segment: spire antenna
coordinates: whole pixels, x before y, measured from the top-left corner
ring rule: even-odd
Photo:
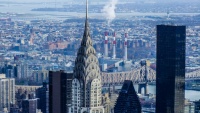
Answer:
[[[86,0],[86,21],[88,18],[88,0]]]

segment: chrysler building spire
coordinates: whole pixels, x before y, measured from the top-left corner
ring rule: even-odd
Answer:
[[[89,29],[88,14],[88,0],[86,0],[86,14],[85,27],[83,36],[80,48],[79,48],[77,53],[77,57],[75,61],[74,74],[74,78],[72,81],[72,105],[71,109],[72,113],[94,113],[98,112],[100,113],[104,113],[104,108],[102,105],[102,89],[100,71],[98,60],[96,56],[96,52],[94,48],[93,47],[92,41],[90,35]]]
[[[88,20],[88,0],[86,0],[86,20]]]

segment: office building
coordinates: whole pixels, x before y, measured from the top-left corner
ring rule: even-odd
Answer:
[[[67,95],[66,97],[67,103],[66,101],[67,105],[67,113],[70,113],[71,111],[72,97],[72,83],[73,77],[73,73],[68,73],[68,75],[66,81],[65,81],[67,85],[66,86],[66,91]]]
[[[20,109],[16,106],[14,106],[10,108],[10,113],[20,113]]]
[[[9,112],[10,110],[10,106],[13,104],[15,104],[15,79],[13,78],[6,78],[6,75],[4,74],[0,74],[0,111],[2,111],[5,107]]]
[[[72,83],[71,85],[72,81],[73,74],[71,73],[66,73],[63,71],[55,71],[57,72],[50,71],[49,74],[49,113],[68,113],[68,107],[70,103],[71,105],[71,100],[72,96],[71,94],[72,88],[71,90]]]
[[[199,101],[195,101],[194,103],[195,105],[194,106],[194,110],[195,112],[193,113],[200,113],[200,99]]]
[[[89,30],[89,25],[87,15],[88,17],[88,3],[85,4],[87,4],[86,11],[86,15],[85,28],[83,38],[81,44],[81,45],[78,51],[77,56],[75,63],[74,72],[74,78],[72,82],[72,105],[71,109],[72,113],[104,113],[104,108],[102,102],[102,88],[100,70],[98,60],[96,56],[96,52],[93,46],[92,41]],[[85,1],[88,2],[87,0]]]
[[[187,100],[185,100],[185,104],[184,113],[196,113],[194,111],[194,107],[195,107],[193,102],[191,102]]]
[[[156,113],[184,113],[184,109],[185,89],[185,55],[186,27],[184,26],[161,25],[158,25],[157,28],[157,61],[156,68],[157,66],[156,73]]]
[[[33,98],[35,97],[30,94],[29,95],[29,96],[29,97],[23,100],[22,101],[22,113],[37,113],[38,109],[38,98]]]
[[[14,64],[12,64],[12,65],[8,63],[9,64],[6,64],[1,68],[1,72],[4,73],[5,73],[7,79],[8,78],[14,78],[16,75],[16,71],[15,73],[16,69],[16,65]]]
[[[30,77],[31,73],[30,75],[30,71],[28,65],[29,64],[25,64],[25,63],[19,66],[21,66],[21,78],[26,78]]]
[[[133,85],[132,81],[126,80],[123,85],[120,93],[119,94],[119,95],[114,108],[114,113],[141,113],[141,105],[138,97]]]
[[[49,78],[48,79],[49,75],[49,71],[47,70],[41,69],[43,70],[33,70],[32,73],[32,77],[34,82],[41,84],[44,82],[48,82]]]
[[[47,83],[45,82],[44,81],[43,85],[44,86],[36,90],[37,99],[38,97],[39,99],[39,104],[38,102],[39,106],[38,104],[39,109],[41,109],[42,113],[49,113],[49,87]]]
[[[102,96],[102,101],[104,108],[104,113],[111,113],[111,108],[110,95],[109,93],[104,93]]]

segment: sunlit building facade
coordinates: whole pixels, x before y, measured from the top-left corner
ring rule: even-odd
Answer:
[[[96,56],[96,52],[93,46],[89,30],[89,24],[87,18],[87,12],[86,15],[85,28],[83,38],[81,44],[81,45],[78,51],[77,56],[75,63],[74,72],[74,78],[72,81],[72,105],[71,109],[72,113],[104,113],[104,108],[102,105],[102,95],[100,70],[98,60]]]
[[[12,104],[15,104],[15,79],[13,78],[7,78],[6,79],[5,74],[0,74],[0,111],[2,111],[5,107],[9,112],[10,110],[10,108]]]

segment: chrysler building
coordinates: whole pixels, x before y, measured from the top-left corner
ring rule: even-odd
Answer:
[[[72,113],[104,113],[104,108],[102,105],[102,89],[100,71],[98,60],[96,56],[96,52],[94,48],[93,47],[92,41],[90,36],[88,18],[88,0],[86,0],[86,14],[85,27],[83,37],[80,48],[79,49],[77,53],[77,57],[75,61],[74,74],[74,78],[72,82],[72,104],[71,109]]]

